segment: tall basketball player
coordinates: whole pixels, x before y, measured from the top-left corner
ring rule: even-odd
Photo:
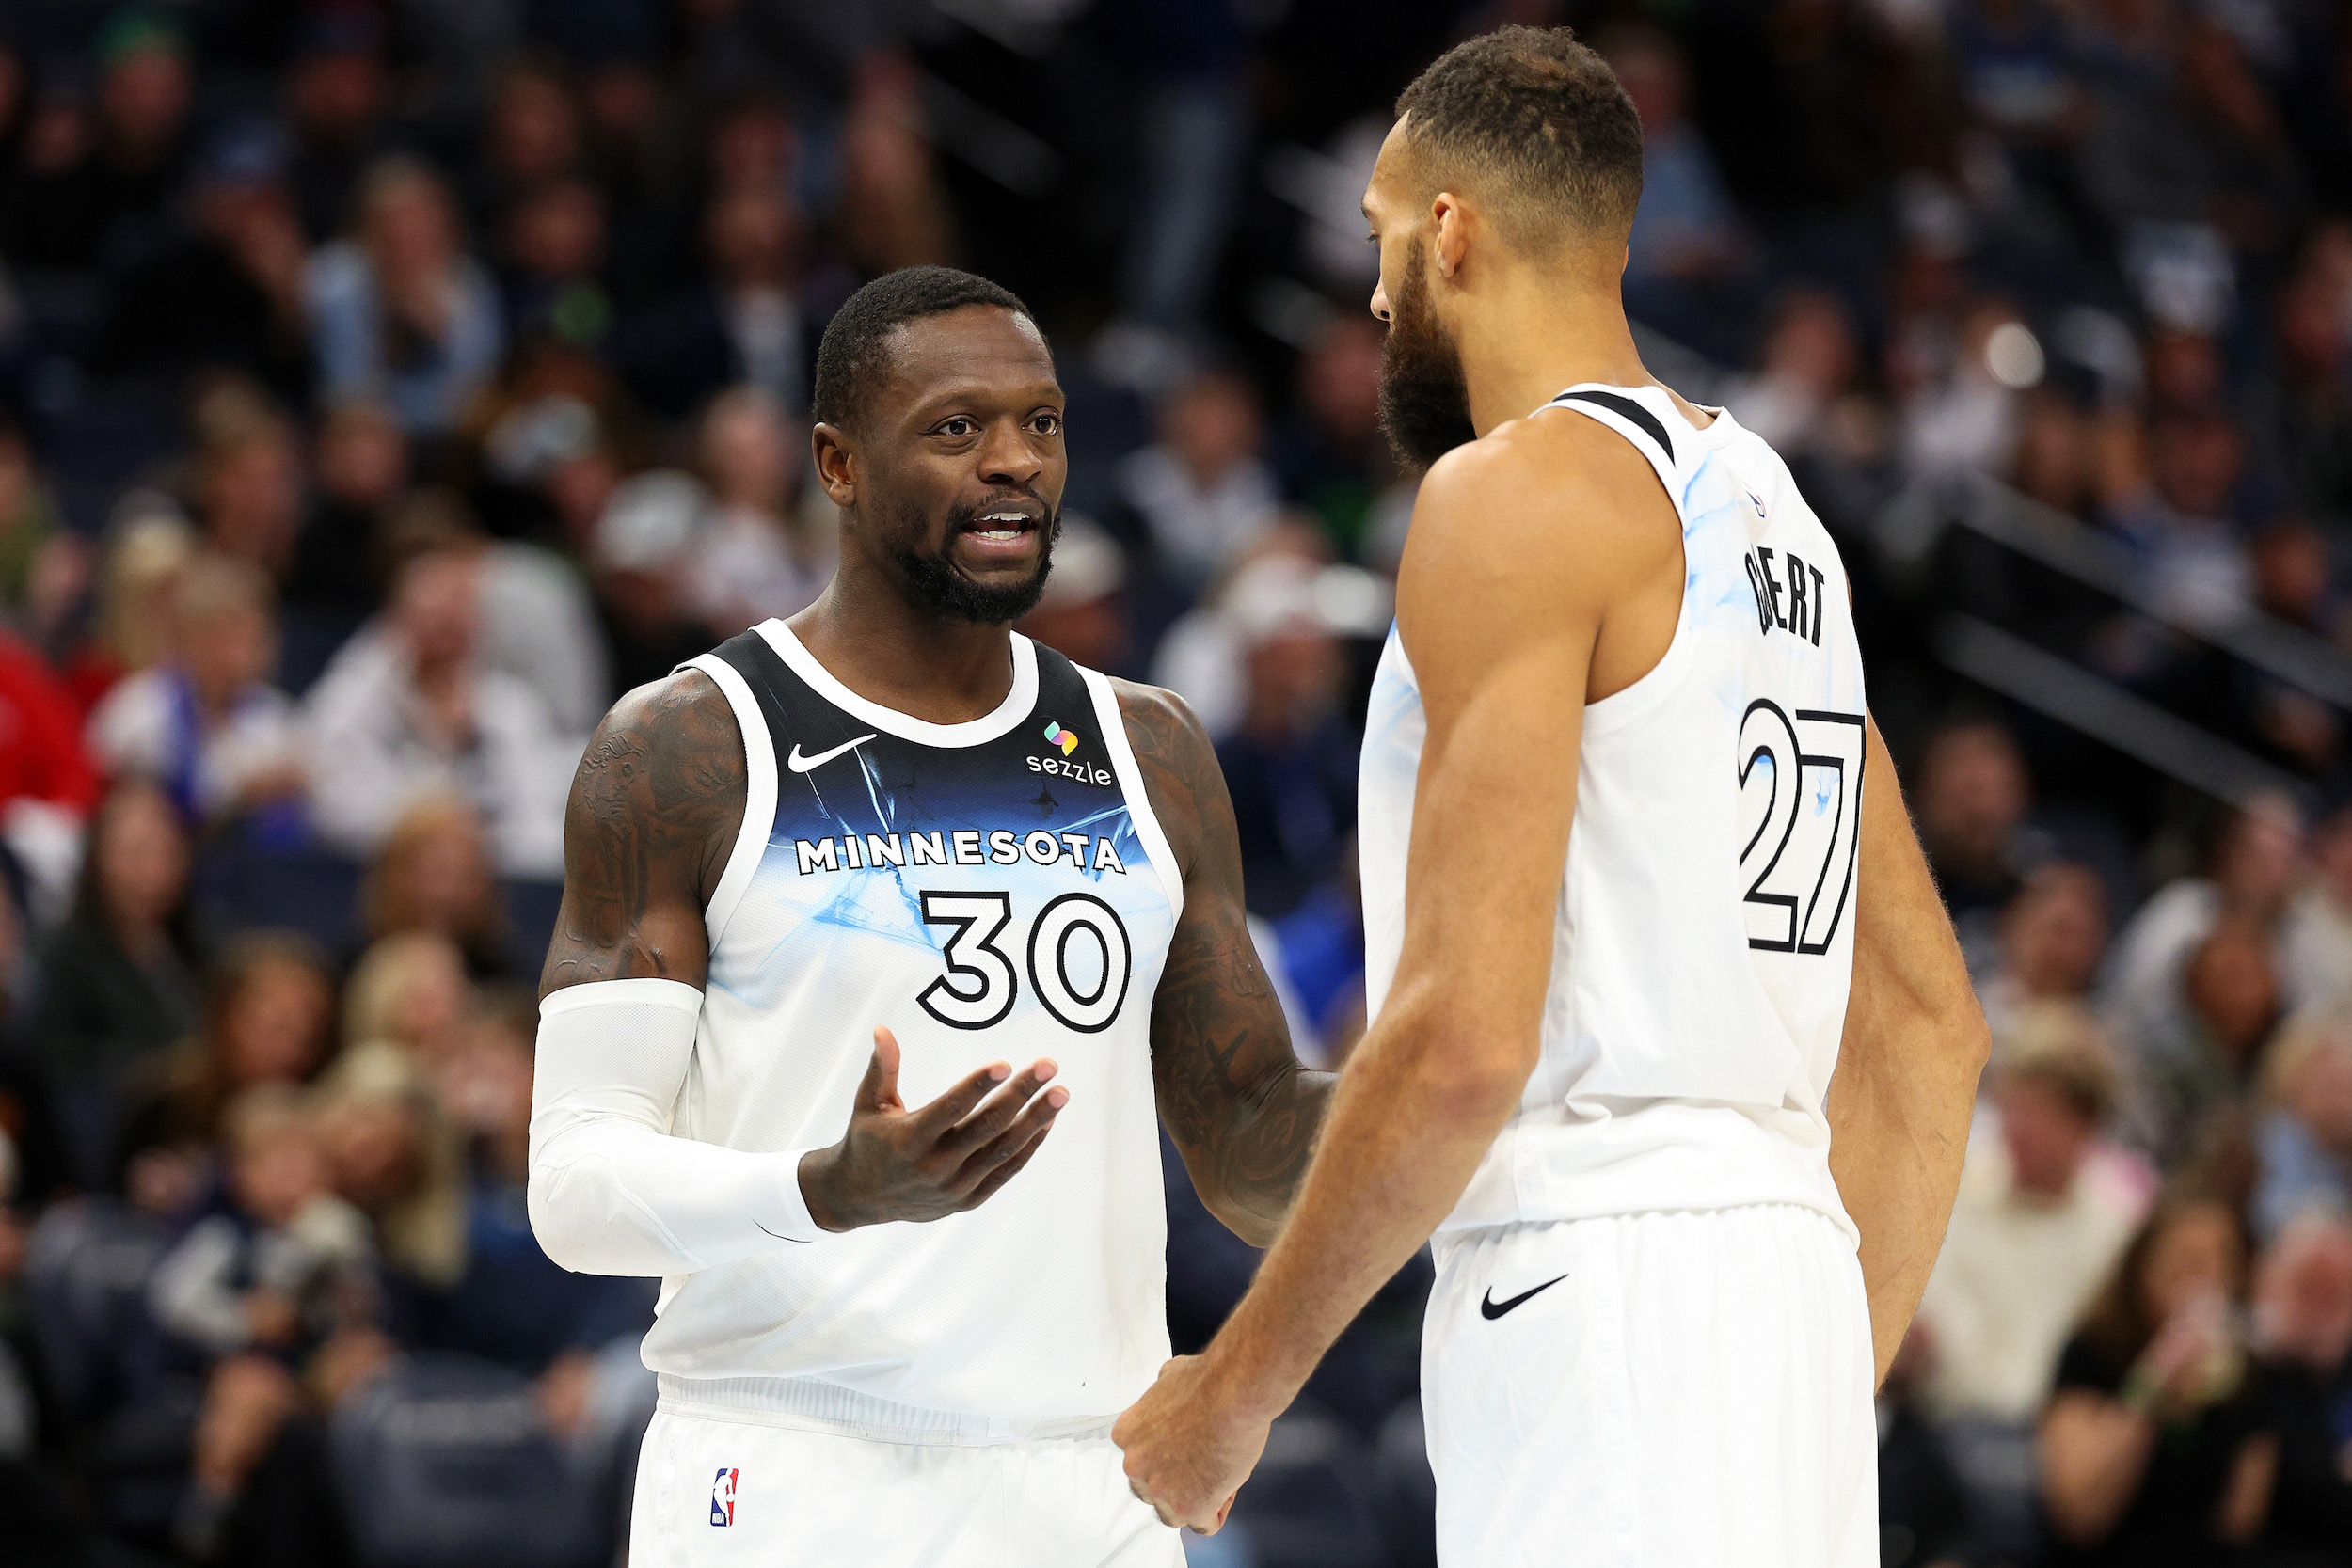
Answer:
[[[1130,1494],[1108,1428],[1165,1360],[1163,1194],[1154,1111],[1165,1117],[1206,1204],[1245,1238],[1263,1245],[1289,1207],[1329,1084],[1301,1069],[1247,930],[1232,812],[1206,736],[1177,699],[1092,673],[1006,629],[1042,590],[1065,476],[1061,397],[1046,345],[1019,300],[977,277],[931,267],[892,274],[851,297],[823,335],[816,379],[816,466],[845,517],[839,575],[808,611],[758,626],[616,705],[584,756],[568,806],[564,904],[545,972],[532,1137],[531,1219],[548,1255],[573,1270],[663,1276],[659,1316],[643,1351],[660,1386],[638,1475],[630,1560],[642,1565],[815,1563],[1175,1567],[1179,1539]]]
[[[1641,178],[1641,126],[1608,67],[1566,32],[1507,28],[1453,49],[1405,92],[1364,201],[1382,265],[1372,309],[1389,323],[1383,408],[1400,449],[1430,467],[1414,515],[1363,757],[1360,832],[1375,1022],[1347,1067],[1299,1204],[1244,1302],[1202,1356],[1174,1363],[1118,1428],[1130,1475],[1167,1517],[1212,1528],[1313,1362],[1370,1294],[1434,1230],[1438,1273],[1425,1324],[1423,1388],[1443,1563],[1858,1568],[1878,1562],[1872,1393],[1914,1311],[1949,1212],[1986,1032],[1870,718],[1838,553],[1775,454],[1724,413],[1692,406],[1646,374],[1623,315],[1618,282]]]

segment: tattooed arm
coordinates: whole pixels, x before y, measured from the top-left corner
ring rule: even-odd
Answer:
[[[932,1219],[981,1204],[1028,1162],[1067,1099],[1043,1061],[1015,1074],[1002,1062],[976,1069],[930,1104],[909,1111],[898,1095],[898,1045],[882,1028],[840,1142],[798,1155],[725,1148],[668,1135],[669,1117],[690,1065],[709,956],[704,911],[739,837],[748,794],[743,738],[727,699],[707,675],[689,670],[628,693],[606,718],[582,758],[566,809],[564,896],[542,978],[543,1014],[534,1076],[529,1201],[534,1230],[550,1258],[576,1271],[664,1275],[698,1270],[868,1224]],[[596,988],[602,981],[670,981],[678,985]]]
[[[703,914],[738,836],[747,799],[743,740],[729,704],[710,676],[690,669],[629,692],[612,708],[595,735],[580,766],[566,808],[564,888],[555,933],[542,974],[541,995],[586,982],[631,978],[665,978],[701,987],[707,965],[707,936]]]
[[[1334,1077],[1306,1069],[1295,1058],[1281,1008],[1247,930],[1240,854],[1231,800],[1212,747],[1197,719],[1173,693],[1120,681],[1119,702],[1151,801],[1184,874],[1184,904],[1152,1006],[1152,1040],[1158,1103],[1203,1203],[1240,1238],[1260,1248],[1271,1243],[1303,1178]]]

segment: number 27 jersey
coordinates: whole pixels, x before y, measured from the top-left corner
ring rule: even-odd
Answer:
[[[1150,1010],[1182,901],[1181,878],[1149,804],[1112,689],[1103,677],[1015,635],[1011,691],[995,712],[964,724],[930,724],[865,700],[839,684],[780,621],[769,621],[692,662],[725,692],[744,736],[749,777],[744,828],[707,913],[711,958],[694,1053],[671,1124],[674,1134],[763,1152],[828,1146],[842,1135],[880,1024],[900,1042],[899,1098],[918,1108],[987,1062],[1054,1058],[1071,1099],[1029,1164],[977,1209],[928,1223],[873,1226],[666,1281],[644,1349],[667,1408],[730,1418],[830,1421],[914,1440],[981,1441],[1099,1427],[1141,1394],[1168,1353],[1164,1307],[1165,1217],[1149,1045]]]
[[[1695,429],[1661,388],[1581,386],[1561,394],[1537,418],[1592,418],[1618,433],[1647,459],[1681,521],[1686,577],[1677,626],[1661,663],[1629,688],[1584,706],[1574,815],[1556,916],[1539,1061],[1516,1113],[1442,1229],[1769,1202],[1811,1206],[1852,1231],[1829,1172],[1823,1098],[1835,1068],[1851,988],[1866,724],[1862,668],[1838,551],[1775,452],[1724,412]],[[1377,1014],[1403,950],[1406,846],[1425,723],[1410,657],[1393,631],[1375,679],[1361,773],[1359,820],[1371,1008]],[[1475,876],[1476,868],[1438,865],[1428,874]]]

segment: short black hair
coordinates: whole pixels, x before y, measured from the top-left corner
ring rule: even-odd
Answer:
[[[815,420],[840,428],[851,427],[863,413],[866,400],[889,372],[887,341],[891,333],[907,324],[976,305],[995,307],[1034,321],[1026,305],[1008,289],[974,274],[945,266],[914,266],[889,273],[861,287],[837,309],[822,335],[816,361],[812,410]]]
[[[1465,171],[1497,198],[1505,236],[1528,248],[1546,249],[1575,234],[1620,240],[1629,229],[1642,188],[1642,130],[1638,113],[1609,64],[1568,29],[1511,25],[1468,40],[1439,56],[1399,95],[1396,112],[1407,119],[1406,143],[1425,159],[1431,192]]]

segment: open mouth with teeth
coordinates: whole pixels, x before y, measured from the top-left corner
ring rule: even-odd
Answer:
[[[1035,520],[1023,512],[998,511],[977,516],[962,530],[991,543],[1007,543],[1016,540],[1036,528]]]

